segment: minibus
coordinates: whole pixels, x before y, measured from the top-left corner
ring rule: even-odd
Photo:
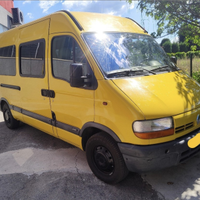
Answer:
[[[112,184],[117,183],[124,179],[129,171],[136,172],[144,172],[158,170],[177,165],[185,161],[200,151],[200,147],[192,148],[188,147],[188,141],[200,132],[200,85],[174,64],[154,39],[138,24],[133,19],[103,14],[78,12],[59,11],[34,21],[20,26],[0,34],[0,108],[3,113],[6,126],[11,129],[17,128],[20,121],[67,142],[86,152],[87,161],[94,175],[104,182]]]

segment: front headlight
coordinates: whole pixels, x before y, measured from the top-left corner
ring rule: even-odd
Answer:
[[[156,119],[154,120],[136,121],[133,124],[133,130],[136,136],[143,139],[149,139],[162,137],[167,136],[175,134],[174,133],[173,121],[171,117],[167,117],[167,118]]]

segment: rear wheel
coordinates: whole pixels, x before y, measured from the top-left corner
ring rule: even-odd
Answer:
[[[19,125],[19,121],[17,121],[17,120],[13,118],[12,114],[7,104],[4,104],[3,106],[3,110],[2,108],[5,123],[8,128],[13,129],[17,128]]]
[[[101,132],[92,136],[88,141],[86,147],[86,154],[88,163],[91,169],[96,176],[101,180],[107,183],[113,184],[117,183],[121,181],[127,176],[128,172],[128,171],[121,153],[116,143],[110,136],[103,132]]]

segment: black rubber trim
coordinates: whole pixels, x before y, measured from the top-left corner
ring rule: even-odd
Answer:
[[[57,122],[56,120],[56,127],[60,128],[69,132],[73,133],[77,135],[79,135],[80,129],[76,127],[74,127],[70,125],[60,122]]]
[[[81,130],[80,133],[81,138],[82,136],[82,135],[85,129],[88,128],[96,128],[101,130],[107,133],[117,142],[121,142],[121,140],[119,138],[112,130],[105,126],[104,125],[93,122],[89,122],[85,124],[84,125]]]
[[[122,143],[118,143],[118,146],[124,158],[124,160],[128,169],[133,172],[142,172],[153,171],[163,169],[165,168],[174,166],[187,160],[193,156],[197,153],[200,152],[200,145],[197,147],[193,149],[188,147],[188,141],[195,136],[200,132],[200,128],[197,129],[175,140],[163,143],[156,144],[152,145],[137,145]]]
[[[83,28],[73,15],[68,11],[64,10],[61,10],[57,12],[63,12],[67,14],[72,20],[76,25],[80,31],[85,30]]]
[[[48,124],[52,124],[51,121],[51,119],[43,116],[29,111],[22,109],[22,114],[24,114],[25,115],[33,118],[46,123]]]
[[[125,18],[129,19],[135,23],[141,28],[143,29],[145,33],[149,33],[145,30],[147,29],[144,29],[141,25],[131,18],[127,17]]]
[[[65,130],[74,134],[79,135],[80,129],[76,127],[60,122],[58,122],[54,119],[49,119],[51,118],[45,117],[43,116],[26,110],[16,106],[10,105],[10,109],[14,110],[23,114],[30,117],[38,120],[51,125],[61,129]]]
[[[0,86],[6,88],[18,90],[20,91],[22,89],[18,86],[5,84],[1,84]]]

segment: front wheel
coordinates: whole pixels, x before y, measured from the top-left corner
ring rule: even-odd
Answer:
[[[128,172],[128,171],[121,153],[116,143],[110,136],[103,132],[101,132],[92,136],[88,141],[86,147],[86,154],[88,163],[91,169],[96,176],[101,180],[107,183],[113,184],[117,183],[121,181],[127,176]]]
[[[13,118],[12,114],[7,104],[4,104],[3,107],[2,112],[3,110],[3,115],[5,123],[8,128],[13,129],[17,128],[19,125],[19,121],[17,121],[17,120]]]

